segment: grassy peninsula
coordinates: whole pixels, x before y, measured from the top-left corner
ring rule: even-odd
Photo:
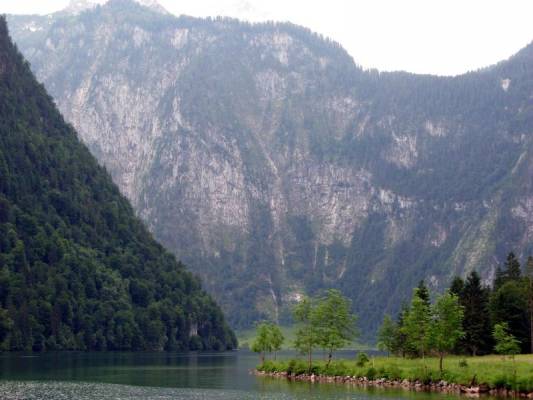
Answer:
[[[475,392],[488,392],[492,390],[492,394],[510,394],[529,393],[533,392],[533,355],[518,355],[513,358],[496,355],[474,357],[450,356],[446,361],[446,367],[444,371],[440,372],[438,357],[431,357],[424,360],[418,358],[412,359],[400,357],[376,357],[364,362],[357,360],[334,360],[329,364],[324,360],[314,361],[310,370],[306,361],[301,359],[281,360],[267,360],[257,368],[258,372],[270,375],[297,379],[317,381],[352,382],[372,385],[395,386],[405,386],[430,389],[432,384],[437,390]]]
[[[498,269],[491,288],[483,285],[479,275],[473,270],[465,280],[456,276],[447,292],[433,296],[422,280],[414,290],[410,304],[405,306],[395,319],[386,315],[377,337],[378,348],[393,357],[370,358],[364,353],[359,353],[357,359],[339,360],[333,356],[335,352],[357,337],[356,319],[350,301],[339,292],[332,289],[317,297],[304,299],[294,307],[294,319],[299,326],[295,333],[294,347],[303,355],[302,359],[276,361],[276,354],[284,342],[283,333],[277,325],[267,322],[257,325],[257,337],[250,348],[260,354],[261,364],[256,371],[261,374],[300,380],[338,382],[378,386],[400,386],[408,388],[473,393],[489,392],[496,395],[521,395],[533,398],[533,297],[533,257],[529,257],[524,271],[514,253],[510,253],[503,267]],[[326,356],[322,361],[313,356],[316,349],[321,349]],[[265,357],[271,353],[275,356],[269,360]]]

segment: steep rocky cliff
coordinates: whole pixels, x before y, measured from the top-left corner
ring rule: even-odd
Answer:
[[[531,45],[511,59],[484,70],[449,78],[361,70],[340,46],[305,29],[287,24],[248,24],[226,19],[206,20],[173,16],[124,0],[112,0],[105,5],[75,15],[62,13],[44,17],[8,17],[15,39],[68,120],[77,128],[81,138],[108,170],[157,238],[202,276],[207,287],[221,303],[234,327],[243,327],[262,318],[288,319],[288,304],[323,287],[339,287],[352,298],[366,333],[376,328],[384,311],[395,312],[418,280],[425,278],[434,289],[442,289],[454,275],[477,269],[488,279],[506,251],[512,248],[522,255],[533,252],[533,169],[531,148],[533,137],[533,49]]]

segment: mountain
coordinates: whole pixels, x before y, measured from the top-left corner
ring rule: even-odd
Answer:
[[[76,15],[88,10],[94,9],[98,6],[104,5],[108,0],[70,0],[68,6],[61,12],[59,12],[59,15]],[[153,11],[158,12],[164,14],[169,13],[155,0],[132,0],[139,4],[150,9]]]
[[[0,17],[0,350],[145,350],[230,349],[236,345],[234,335],[225,322],[221,310],[201,288],[200,282],[155,241],[134,213],[128,201],[121,195],[109,176],[79,140],[73,128],[65,122],[41,84],[37,83],[27,63],[10,40],[5,19]]]
[[[290,319],[290,305],[303,296],[327,287],[339,288],[352,299],[367,338],[378,326],[384,312],[395,313],[421,278],[435,291],[443,290],[455,274],[463,275],[476,268],[488,280],[509,249],[524,257],[533,251],[532,141],[533,137],[533,45],[529,45],[512,58],[485,69],[455,77],[438,77],[362,70],[339,45],[296,25],[274,23],[249,24],[226,18],[200,19],[160,14],[127,0],[111,0],[105,5],[73,17],[49,16],[42,25],[32,17],[8,16],[15,39],[37,74],[94,155],[103,163],[155,237],[196,272],[225,311],[232,326],[241,328],[265,317],[285,322]]]

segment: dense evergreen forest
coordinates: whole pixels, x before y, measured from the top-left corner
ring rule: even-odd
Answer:
[[[0,18],[0,350],[145,350],[230,349],[236,346],[235,336],[228,327],[218,306],[202,289],[199,279],[191,274],[154,240],[135,215],[130,205],[112,182],[108,174],[80,142],[74,129],[65,122],[42,85],[36,82],[28,65],[11,41],[4,18]]]

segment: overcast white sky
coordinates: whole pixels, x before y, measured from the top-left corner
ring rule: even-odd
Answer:
[[[160,4],[176,15],[184,14],[196,16],[226,15],[254,21],[271,20],[288,21],[308,27],[341,43],[353,57],[356,62],[366,68],[377,68],[381,70],[404,70],[412,72],[452,75],[487,66],[510,56],[533,40],[533,0],[213,0],[159,0]],[[60,10],[68,5],[69,0],[0,0],[0,13],[12,13],[19,14],[38,13],[43,14]]]

